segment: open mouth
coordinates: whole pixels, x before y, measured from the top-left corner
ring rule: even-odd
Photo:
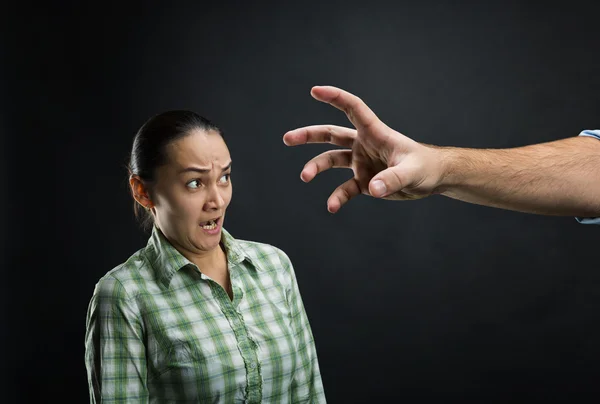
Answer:
[[[200,226],[205,230],[213,230],[217,228],[219,224],[220,218],[221,217],[213,219],[200,223]]]

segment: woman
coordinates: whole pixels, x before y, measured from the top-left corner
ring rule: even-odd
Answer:
[[[232,196],[230,155],[219,128],[201,116],[189,111],[169,111],[152,118],[144,124],[135,136],[129,165],[130,175],[129,181],[137,216],[146,209],[145,223],[152,225],[152,234],[147,245],[99,280],[88,308],[85,358],[92,402],[171,402],[250,403],[325,402],[314,341],[298,288],[293,268],[285,253],[270,245],[234,239],[222,226]]]

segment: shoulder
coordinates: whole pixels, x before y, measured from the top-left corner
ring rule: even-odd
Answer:
[[[146,273],[149,266],[148,262],[144,254],[144,249],[139,250],[124,262],[110,270],[105,275],[100,278],[95,287],[94,294],[94,298],[99,298],[115,300],[128,300],[131,298],[136,297],[139,292],[139,285],[143,283],[144,273]]]

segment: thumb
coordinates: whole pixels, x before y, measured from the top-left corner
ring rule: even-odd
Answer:
[[[402,190],[408,183],[407,173],[403,173],[400,166],[393,166],[382,171],[372,178],[369,184],[369,193],[374,197],[381,198]]]

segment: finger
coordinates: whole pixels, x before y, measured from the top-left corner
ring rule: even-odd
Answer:
[[[335,189],[327,201],[328,211],[332,213],[336,213],[341,207],[351,199],[361,193],[358,183],[354,177],[350,179]]]
[[[317,100],[328,103],[333,106],[343,111],[356,128],[361,129],[366,129],[379,121],[378,117],[374,113],[360,98],[348,92],[338,88],[329,86],[316,86],[311,89],[311,95]]]
[[[410,180],[409,175],[406,170],[402,170],[398,165],[384,170],[379,173],[372,178],[369,184],[369,193],[375,197],[381,198],[400,191],[410,184]]]
[[[311,143],[328,143],[344,147],[351,148],[357,133],[355,129],[354,129],[331,125],[315,125],[296,129],[288,132],[283,137],[284,143],[289,146],[293,146]]]
[[[315,157],[306,163],[301,173],[301,179],[305,182],[309,182],[318,174],[331,168],[350,168],[352,159],[352,150],[329,150]]]

